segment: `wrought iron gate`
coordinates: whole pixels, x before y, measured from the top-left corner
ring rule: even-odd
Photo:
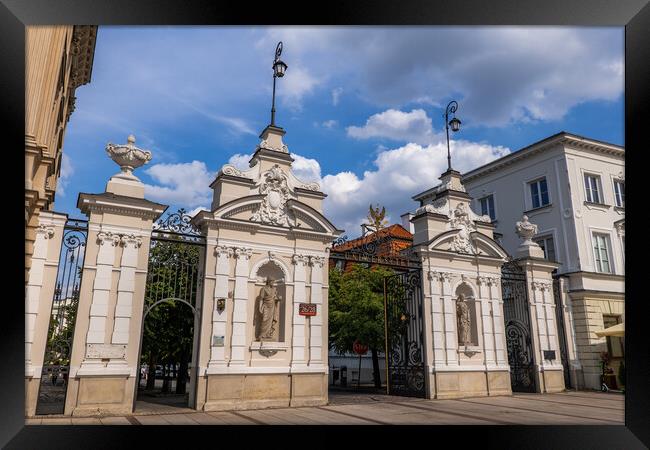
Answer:
[[[553,291],[555,302],[555,307],[557,328],[561,361],[563,367],[565,387],[570,389],[571,385],[569,363],[566,336],[566,329],[564,319],[564,306],[562,301],[560,281],[559,278],[553,278]]]
[[[190,224],[191,216],[187,215],[185,209],[179,209],[176,213],[170,214],[165,218],[158,220],[155,224],[152,232],[144,303],[140,358],[144,358],[143,354],[155,340],[160,342],[162,337],[157,326],[165,326],[166,338],[171,336],[178,342],[187,342],[188,336],[192,343],[187,354],[185,349],[172,361],[155,361],[172,365],[179,364],[179,368],[184,369],[187,359],[196,354],[196,337],[198,326],[199,297],[202,287],[202,283],[206,240],[200,231]],[[148,377],[156,377],[156,367],[149,367]],[[191,309],[192,316],[174,308],[178,307]],[[190,377],[190,384],[195,379],[195,366]],[[180,374],[178,380],[187,381]],[[143,388],[138,381],[137,390]],[[163,304],[165,309],[158,309]]]
[[[514,261],[508,261],[502,267],[502,295],[504,303],[504,315],[506,340],[511,379],[512,392],[536,392],[534,355],[531,332],[526,276],[524,270]]]
[[[421,269],[415,269],[410,271],[389,276],[384,279],[385,318],[387,381],[388,394],[395,395],[421,397],[426,397],[426,391],[423,336],[424,331],[422,287],[421,282]]]
[[[63,414],[68,384],[68,378],[73,337],[79,299],[79,295],[87,235],[88,222],[84,220],[69,219],[65,224],[56,281],[56,285],[53,299],[38,395],[36,410],[36,415],[51,414]]]

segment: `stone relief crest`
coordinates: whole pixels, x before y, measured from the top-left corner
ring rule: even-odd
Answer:
[[[458,234],[454,236],[450,249],[453,251],[461,253],[474,254],[474,249],[470,239],[470,232],[477,230],[465,207],[464,203],[460,203],[451,213],[450,224],[452,229],[459,229]]]
[[[251,221],[259,222],[273,225],[288,226],[292,226],[295,220],[290,215],[286,209],[286,203],[291,197],[292,193],[287,181],[287,177],[277,164],[262,175],[262,181],[258,192],[266,196],[251,218]]]

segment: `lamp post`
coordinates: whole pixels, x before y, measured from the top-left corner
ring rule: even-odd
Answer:
[[[453,132],[458,132],[460,128],[461,121],[455,117],[455,113],[458,107],[458,103],[456,101],[452,101],[447,105],[444,117],[445,117],[446,135],[447,139],[448,157],[448,171],[452,171],[451,162],[450,152],[449,135],[449,131],[450,125]],[[449,114],[454,114],[454,117],[449,121]]]
[[[283,77],[286,70],[288,66],[280,58],[282,51],[283,45],[281,41],[277,44],[275,52],[275,57],[274,62],[272,67],[274,72],[273,77],[273,96],[272,100],[271,121],[271,126],[275,126],[275,100],[276,82],[276,78]]]

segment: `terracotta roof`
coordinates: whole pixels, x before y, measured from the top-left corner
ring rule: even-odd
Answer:
[[[378,238],[386,237],[387,236],[396,240],[406,241],[402,247],[410,247],[414,236],[407,230],[399,224],[394,224],[377,231],[379,232],[370,233],[366,236],[355,239],[333,247],[332,251],[344,252],[354,248],[359,247],[372,241]]]

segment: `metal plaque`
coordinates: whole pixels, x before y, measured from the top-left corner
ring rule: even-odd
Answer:
[[[554,360],[556,359],[555,352],[554,350],[544,350],[543,352],[545,361],[546,360]]]
[[[299,305],[299,315],[306,316],[315,316],[317,312],[317,304],[301,303]]]
[[[86,358],[91,359],[125,359],[126,345],[104,344],[87,344]]]
[[[213,336],[213,347],[223,347],[225,344],[225,340],[224,336]]]

